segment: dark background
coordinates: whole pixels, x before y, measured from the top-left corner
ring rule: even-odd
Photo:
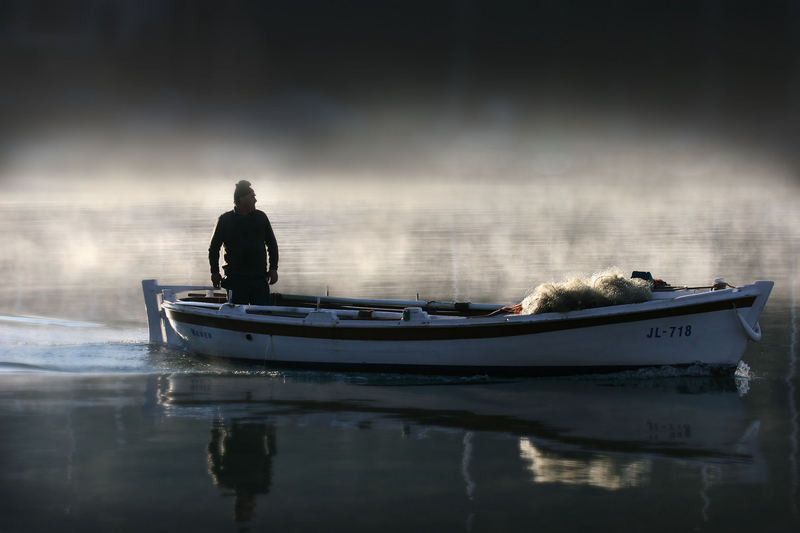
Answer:
[[[71,1],[3,0],[0,4],[0,62],[4,80],[0,87],[0,164],[45,138],[76,136],[124,144],[149,135],[163,140],[162,148],[183,135],[243,138],[312,158],[357,144],[370,154],[387,146],[405,158],[414,158],[413,136],[433,131],[444,136],[469,128],[501,127],[517,137],[542,126],[541,116],[579,126],[624,120],[631,135],[653,126],[720,138],[765,152],[795,167],[800,128],[800,4],[789,1],[744,2],[538,1],[241,1],[81,0]]]

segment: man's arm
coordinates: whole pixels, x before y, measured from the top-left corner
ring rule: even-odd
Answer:
[[[209,245],[208,256],[212,283],[215,288],[219,288],[222,278],[219,269],[219,261],[220,249],[223,243],[223,231],[222,226],[225,225],[221,216],[218,220]]]
[[[265,242],[269,257],[269,283],[274,285],[278,280],[278,272],[277,274],[279,255],[277,241],[276,239],[268,217],[266,218],[265,233]]]

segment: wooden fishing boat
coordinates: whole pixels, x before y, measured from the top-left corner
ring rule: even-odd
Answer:
[[[773,281],[759,281],[739,287],[664,288],[653,291],[650,301],[555,313],[515,314],[502,305],[449,302],[359,299],[279,294],[273,294],[270,306],[227,304],[225,295],[203,286],[161,286],[154,280],[143,280],[151,343],[184,349],[196,355],[251,361],[270,366],[405,372],[506,375],[605,372],[641,367],[705,365],[725,371],[735,369],[749,341],[759,341],[762,333],[758,322],[773,286]]]

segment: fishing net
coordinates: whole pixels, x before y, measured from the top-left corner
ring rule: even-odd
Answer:
[[[594,274],[590,278],[574,277],[560,283],[543,283],[521,301],[521,314],[533,314],[551,312],[564,312],[606,306],[644,302],[650,300],[652,293],[652,283],[644,279],[628,278],[618,269],[614,268]]]

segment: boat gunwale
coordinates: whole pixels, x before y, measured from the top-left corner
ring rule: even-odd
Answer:
[[[653,300],[638,304],[629,304],[561,313],[549,313],[538,315],[502,315],[495,317],[452,319],[421,324],[399,320],[355,320],[335,321],[325,324],[308,324],[303,318],[248,314],[243,306],[226,308],[222,306],[216,309],[185,302],[163,302],[169,320],[231,331],[280,336],[346,340],[451,340],[516,336],[633,322],[752,307],[760,294],[755,286],[748,292],[744,287],[718,296],[712,292],[688,295],[667,300]],[[701,301],[687,301],[690,297]]]

